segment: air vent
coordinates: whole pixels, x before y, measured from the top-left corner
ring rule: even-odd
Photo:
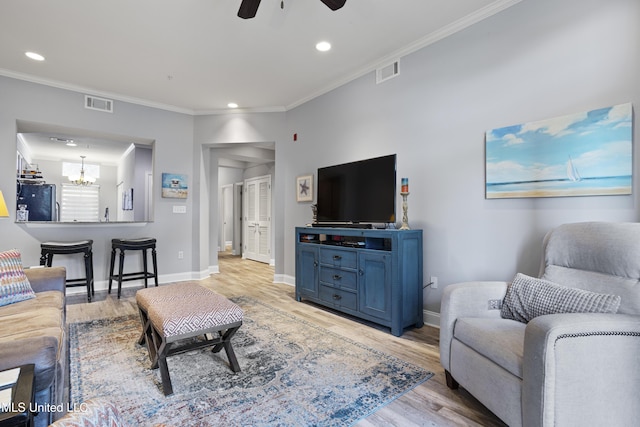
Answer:
[[[112,113],[113,111],[113,100],[87,95],[85,95],[85,108],[95,110]]]
[[[379,84],[385,81],[395,77],[399,74],[400,70],[399,69],[399,59],[391,63],[382,67],[378,68],[376,71],[376,83]]]

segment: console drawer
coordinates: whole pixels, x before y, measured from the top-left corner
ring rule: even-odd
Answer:
[[[321,284],[319,288],[319,299],[332,306],[355,310],[357,309],[357,301],[355,293],[342,290]]]
[[[322,264],[331,265],[335,267],[357,269],[357,251],[352,250],[321,248],[320,255],[320,263]]]
[[[357,275],[355,271],[334,268],[321,266],[320,271],[320,281],[341,288],[346,288],[356,290],[357,288]]]

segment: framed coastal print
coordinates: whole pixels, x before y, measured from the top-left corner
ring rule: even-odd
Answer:
[[[187,175],[182,174],[162,173],[162,189],[161,196],[164,198],[175,198],[186,199],[188,195],[188,190]]]
[[[486,199],[511,198],[619,195],[632,194],[632,105],[627,103],[550,119],[499,128],[486,132],[485,195]]]
[[[123,197],[122,208],[124,210],[133,210],[133,188],[131,188],[124,191],[122,197]]]
[[[296,178],[296,198],[297,202],[308,202],[313,200],[313,175],[304,175]]]

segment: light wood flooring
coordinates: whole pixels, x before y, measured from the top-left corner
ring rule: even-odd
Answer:
[[[388,426],[505,426],[502,422],[463,389],[453,391],[447,388],[443,370],[439,362],[438,329],[429,326],[407,331],[400,337],[393,337],[387,329],[360,321],[307,302],[299,303],[295,301],[294,288],[288,285],[273,283],[274,269],[268,265],[221,253],[219,257],[219,273],[198,282],[228,297],[245,295],[262,301],[284,311],[294,314],[329,330],[434,372],[435,376],[358,423],[358,427]],[[135,288],[124,288],[121,300],[117,299],[115,289],[110,296],[104,292],[96,293],[92,303],[86,303],[86,295],[68,296],[67,316],[68,323],[138,313],[135,301]]]

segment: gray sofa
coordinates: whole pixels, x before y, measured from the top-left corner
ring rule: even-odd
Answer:
[[[67,377],[68,361],[68,336],[66,326],[66,315],[65,294],[66,270],[62,267],[25,269],[25,273],[36,295],[35,298],[0,307],[0,371],[26,364],[35,364],[35,400],[38,405],[57,405],[66,410],[65,392]],[[57,409],[53,411],[39,413],[35,418],[35,427],[47,426],[58,416],[63,416]]]
[[[637,426],[640,419],[640,363],[637,358],[640,353],[640,223],[589,222],[563,225],[546,234],[543,244],[544,259],[540,278],[563,286],[563,290],[574,293],[579,289],[616,296],[619,306],[616,314],[596,313],[568,313],[540,315],[525,323],[503,317],[505,308],[495,309],[496,301],[503,301],[508,287],[507,282],[474,282],[451,285],[444,290],[441,311],[440,354],[449,387],[462,386],[506,423],[511,426]],[[532,278],[535,286],[544,285],[540,279]]]

